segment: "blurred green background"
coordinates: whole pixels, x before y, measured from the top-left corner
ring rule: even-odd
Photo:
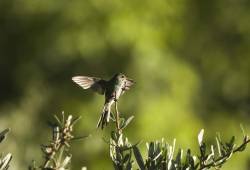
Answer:
[[[197,147],[197,134],[201,128],[205,128],[205,135],[207,140],[212,142],[216,132],[220,131],[224,140],[228,140],[232,134],[241,139],[240,123],[244,124],[248,133],[250,128],[250,20],[250,0],[211,0],[207,1],[193,0],[143,0],[129,0],[125,1],[117,0],[0,0],[0,130],[10,126],[12,131],[7,140],[0,146],[1,152],[12,152],[14,157],[10,168],[14,170],[26,169],[33,159],[40,163],[41,159],[40,144],[48,142],[50,130],[46,122],[53,119],[53,114],[60,114],[64,109],[65,113],[83,117],[76,127],[76,133],[80,135],[92,134],[89,138],[81,142],[75,142],[72,147],[73,158],[72,169],[78,169],[82,166],[86,166],[91,170],[110,170],[112,166],[109,156],[108,145],[101,139],[109,137],[108,129],[104,132],[95,129],[104,100],[103,97],[88,91],[84,91],[71,81],[71,77],[75,75],[87,75],[101,77],[108,79],[116,72],[122,72],[136,80],[137,85],[121,98],[119,104],[119,109],[126,116],[135,115],[133,122],[125,131],[131,142],[155,140],[163,137],[170,142],[176,137],[179,147],[193,149]],[[237,155],[222,168],[226,170],[250,170],[250,154],[249,148],[244,153]],[[146,149],[144,143],[139,147]]]

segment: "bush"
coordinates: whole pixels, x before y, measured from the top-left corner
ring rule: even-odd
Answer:
[[[146,170],[204,170],[212,168],[218,169],[222,167],[235,153],[244,151],[250,141],[249,137],[244,132],[242,127],[243,135],[243,139],[241,145],[236,145],[234,136],[227,142],[222,141],[219,134],[216,137],[216,141],[215,145],[209,145],[203,140],[204,130],[202,129],[198,135],[199,149],[200,153],[196,155],[192,154],[192,150],[188,149],[185,155],[183,149],[178,149],[177,153],[175,146],[176,142],[175,138],[172,144],[167,143],[163,138],[162,141],[154,141],[146,143],[147,151],[147,155],[145,159],[143,157],[139,148],[138,149],[139,142],[135,144],[131,144],[123,131],[131,122],[133,120],[134,116],[129,117],[128,119],[120,117],[116,100],[115,105],[115,115],[113,115],[113,123],[115,124],[115,128],[111,130],[109,141],[105,141],[108,143],[110,151],[110,157],[115,170],[129,170],[133,169]],[[30,170],[36,170],[40,169],[45,170],[63,170],[70,169],[70,162],[72,158],[72,154],[70,152],[71,141],[84,139],[86,136],[75,137],[73,133],[74,125],[81,118],[79,117],[73,118],[72,114],[65,117],[64,111],[62,113],[61,118],[55,116],[56,121],[52,126],[52,140],[46,144],[41,146],[42,153],[45,161],[39,166],[37,166],[35,161],[27,168]],[[8,170],[12,155],[9,153],[3,157],[0,157],[0,170]],[[0,133],[0,142],[2,142],[5,138],[10,129],[6,129]],[[82,167],[83,170],[88,168]]]

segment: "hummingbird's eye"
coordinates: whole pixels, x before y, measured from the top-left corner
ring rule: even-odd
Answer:
[[[121,78],[124,78],[126,76],[122,75]]]

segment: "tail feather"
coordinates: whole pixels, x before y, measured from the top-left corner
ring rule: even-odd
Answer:
[[[103,110],[98,122],[97,127],[97,128],[101,127],[102,130],[105,126],[107,126],[108,123],[110,119],[111,105],[108,103],[106,103],[103,108]]]

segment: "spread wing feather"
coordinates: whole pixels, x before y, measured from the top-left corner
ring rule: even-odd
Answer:
[[[72,79],[73,81],[84,89],[89,89],[89,88],[96,92],[98,92],[100,94],[104,94],[105,90],[105,85],[106,81],[96,77],[80,76],[76,76],[72,77]]]

